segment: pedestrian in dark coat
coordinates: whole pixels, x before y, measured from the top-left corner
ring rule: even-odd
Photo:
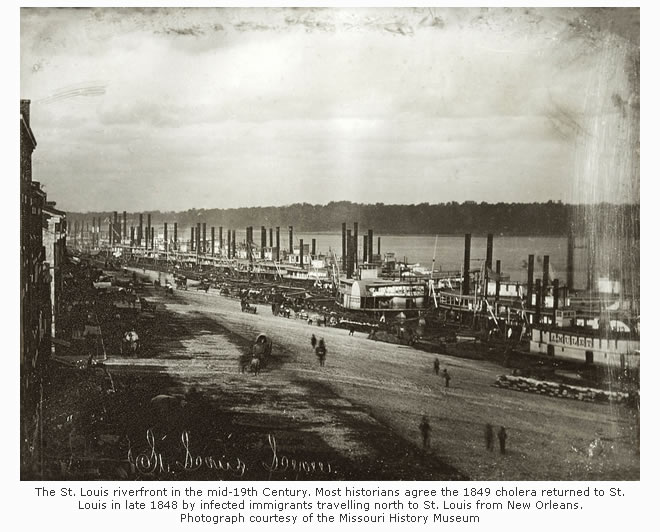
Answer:
[[[434,361],[433,365],[435,374],[438,375],[439,375],[440,363],[438,358],[437,357]]]
[[[317,347],[316,348],[316,354],[319,360],[319,364],[322,368],[325,364],[325,359],[327,353],[323,337],[321,338]]]
[[[443,370],[443,377],[445,381],[445,387],[449,387],[449,382],[451,379],[451,377],[448,372],[446,368],[444,369]]]
[[[314,334],[312,334],[311,339],[311,344],[313,348],[314,349],[315,349],[317,344],[317,340]]]
[[[493,426],[489,423],[487,423],[485,429],[485,439],[486,449],[490,451],[493,451],[494,447],[494,431]]]
[[[427,416],[423,415],[419,428],[422,438],[423,448],[425,449],[429,448],[430,440],[430,434],[431,428]]]
[[[504,455],[506,451],[505,451],[507,435],[505,427],[501,426],[498,432],[498,436],[500,449],[500,453]]]

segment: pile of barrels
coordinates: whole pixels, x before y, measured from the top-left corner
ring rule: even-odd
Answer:
[[[570,399],[592,402],[619,403],[629,402],[632,398],[630,392],[614,391],[571,385],[549,381],[542,381],[531,378],[511,375],[501,375],[496,379],[495,386],[520,391]]]

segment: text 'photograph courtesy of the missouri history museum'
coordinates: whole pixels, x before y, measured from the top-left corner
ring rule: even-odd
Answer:
[[[640,480],[640,333],[639,8],[23,8],[20,12],[20,459],[22,480]]]

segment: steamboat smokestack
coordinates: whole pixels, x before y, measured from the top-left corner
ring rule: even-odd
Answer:
[[[266,234],[266,228],[265,226],[261,226],[261,238],[260,255],[261,259],[265,259],[265,251],[267,239]]]
[[[352,278],[353,270],[353,252],[354,248],[352,244],[352,236],[351,231],[349,228],[346,232],[346,237],[349,244],[347,247],[347,253],[346,274],[347,278]]]
[[[486,261],[486,265],[485,263],[487,269],[492,270],[493,247],[493,234],[488,234],[487,237]]]
[[[372,264],[373,260],[373,230],[369,228],[368,233],[368,251],[367,262]]]
[[[559,284],[559,279],[554,279],[553,282],[553,324],[557,325],[556,324],[557,315],[557,311],[559,307],[559,297],[560,293]]]
[[[527,270],[528,268],[527,285],[527,291],[526,306],[529,310],[532,306],[532,296],[534,289],[534,265],[535,255],[531,254],[528,257]]]
[[[569,229],[567,243],[567,287],[570,293],[574,290],[574,260],[575,238],[573,229],[572,224],[569,224]]]
[[[353,254],[353,260],[355,265],[356,265],[359,259],[359,250],[358,246],[359,242],[358,223],[359,222],[354,222],[353,237],[353,241],[352,243],[354,247]]]
[[[549,255],[543,255],[543,266],[542,289],[542,293],[543,297],[542,302],[542,307],[545,307],[545,295],[547,291],[549,283]]]
[[[462,289],[463,295],[470,295],[470,280],[471,240],[471,234],[465,234],[464,264],[463,267],[463,285]]]
[[[275,255],[273,259],[276,261],[279,261],[280,255],[280,227],[276,225],[276,237],[275,246],[276,250],[275,251]]]
[[[341,254],[342,260],[342,268],[345,272],[346,271],[347,259],[347,249],[346,244],[347,246],[346,222],[342,223],[342,256]]]

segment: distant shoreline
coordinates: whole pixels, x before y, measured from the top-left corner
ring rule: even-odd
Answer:
[[[501,203],[491,204],[474,202],[406,205],[362,204],[347,202],[332,202],[325,205],[297,204],[281,207],[250,207],[238,209],[192,209],[180,212],[154,212],[130,213],[119,210],[111,212],[67,213],[68,219],[89,224],[94,217],[101,225],[101,230],[105,231],[112,217],[123,223],[125,215],[127,226],[138,226],[142,216],[142,225],[157,227],[176,222],[181,230],[202,224],[206,227],[220,227],[235,230],[240,234],[250,225],[258,232],[260,226],[268,229],[278,227],[286,233],[291,225],[295,233],[307,233],[328,234],[340,232],[343,224],[354,233],[354,223],[358,223],[358,232],[363,233],[369,229],[380,235],[423,236],[456,236],[465,234],[522,237],[562,237],[568,234],[572,227],[576,235],[589,233],[604,235],[611,233],[628,238],[638,238],[640,223],[640,204],[616,204],[572,205],[551,201],[544,203]]]

